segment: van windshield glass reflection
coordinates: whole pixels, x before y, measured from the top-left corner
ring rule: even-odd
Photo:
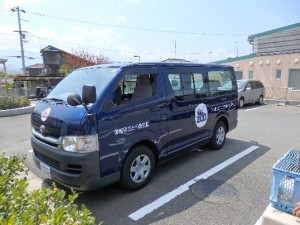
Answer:
[[[108,84],[114,77],[119,70],[118,68],[88,68],[84,69],[77,70],[71,73],[65,78],[51,91],[47,97],[47,99],[59,99],[67,101],[67,97],[71,94],[78,94],[82,97],[82,89],[83,85],[94,85],[96,88],[96,93],[98,97]]]

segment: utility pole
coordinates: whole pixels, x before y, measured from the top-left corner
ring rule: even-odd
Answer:
[[[238,49],[238,42],[236,40],[235,44],[236,42],[236,56],[237,58],[239,54]]]
[[[24,55],[23,40],[25,38],[25,34],[22,33],[27,31],[22,31],[21,26],[20,11],[24,13],[26,12],[24,10],[19,8],[19,6],[12,8],[11,10],[12,12],[16,12],[17,11],[18,16],[18,20],[19,30],[14,32],[18,32],[19,33],[20,41],[21,51],[22,67],[23,74],[25,75],[25,59]]]

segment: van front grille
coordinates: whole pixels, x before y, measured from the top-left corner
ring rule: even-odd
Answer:
[[[36,136],[34,136],[35,138],[44,143],[53,147],[56,147],[57,149],[58,145],[59,144],[55,144],[47,141],[43,139]]]
[[[35,150],[34,149],[34,153],[37,158],[46,164],[56,169],[61,170],[60,166],[60,162],[45,155]]]
[[[68,164],[64,165],[66,166],[61,166],[61,163],[58,161],[49,157],[42,153],[35,150],[34,149],[34,153],[36,157],[44,163],[58,170],[68,172],[74,174],[80,174],[82,171],[82,165]]]

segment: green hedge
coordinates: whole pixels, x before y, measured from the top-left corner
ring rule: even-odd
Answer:
[[[91,213],[83,204],[79,209],[77,204],[73,203],[78,196],[78,193],[73,192],[67,196],[65,191],[59,189],[54,185],[50,188],[41,187],[43,188],[29,192],[27,191],[28,183],[26,178],[23,174],[28,172],[24,167],[19,158],[15,156],[11,157],[6,157],[2,154],[0,158],[0,225],[18,225],[25,224],[29,225],[42,224],[49,225],[51,224],[60,225],[94,224],[95,218],[91,216]]]
[[[0,110],[12,109],[17,108],[30,106],[30,101],[29,99],[25,97],[15,96],[2,96],[4,97],[0,97]]]

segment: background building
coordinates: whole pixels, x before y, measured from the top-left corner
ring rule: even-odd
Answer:
[[[293,101],[294,100],[300,100],[300,23],[295,24],[268,31],[252,35],[248,37],[248,41],[253,47],[253,53],[242,57],[230,58],[214,63],[232,65],[236,73],[237,79],[254,79],[262,81],[266,88],[266,94],[265,98],[274,99]]]

